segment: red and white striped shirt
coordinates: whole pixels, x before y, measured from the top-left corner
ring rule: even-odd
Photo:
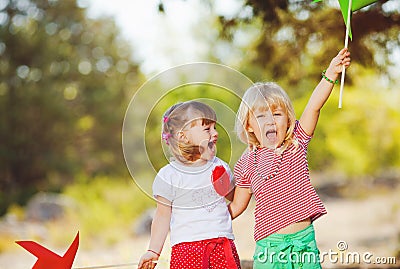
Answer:
[[[251,188],[256,201],[255,213],[255,224],[254,239],[258,241],[293,223],[309,218],[313,221],[324,214],[326,214],[326,210],[310,181],[307,157],[307,151],[308,143],[312,138],[304,132],[297,120],[294,132],[295,137],[299,143],[298,147],[295,151],[294,145],[289,146],[284,152],[281,160],[281,156],[275,154],[273,150],[266,148],[258,148],[256,156],[257,169],[255,165],[254,152],[250,151],[243,154],[236,164],[234,170],[235,179],[237,187]],[[270,175],[277,174],[272,179],[265,179]],[[279,167],[278,173],[276,173],[277,167]]]

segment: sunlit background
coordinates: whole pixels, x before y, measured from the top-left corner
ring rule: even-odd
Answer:
[[[125,0],[0,0],[0,269],[31,268],[36,259],[16,244],[14,240],[33,239],[63,253],[79,229],[82,242],[74,266],[87,266],[136,262],[148,244],[148,225],[154,201],[136,185],[126,166],[122,151],[121,136],[125,112],[130,101],[143,84],[161,72],[179,65],[195,62],[210,62],[226,65],[239,71],[253,81],[276,81],[286,90],[293,101],[298,118],[328,63],[344,45],[345,26],[336,0],[328,0],[317,3],[311,1],[219,0],[214,1],[184,0],[131,1]],[[309,160],[313,182],[328,210],[328,214],[316,222],[317,241],[322,252],[336,248],[339,240],[347,241],[350,251],[371,252],[378,256],[399,256],[400,250],[400,108],[400,0],[382,0],[353,14],[352,21],[353,39],[349,45],[353,63],[346,73],[343,108],[338,110],[338,85],[323,109],[318,127],[309,149]],[[252,235],[253,202],[244,215],[235,220],[234,227],[239,254],[243,260],[250,260],[254,246]],[[218,94],[211,87],[174,91],[160,99],[163,108],[179,101],[195,98],[222,99],[235,110],[238,98]],[[149,115],[148,125],[137,131],[146,131],[146,145],[155,170],[166,163],[161,150],[159,128],[159,110]],[[230,158],[230,144],[233,138],[220,124],[219,131],[228,139],[219,139],[220,158]],[[151,185],[153,179],[144,159],[137,158],[137,177]],[[167,261],[170,247],[167,241],[161,258]],[[233,117],[233,113],[221,111],[218,118]],[[150,96],[158,95],[159,89],[155,88],[146,92]],[[136,139],[132,134],[133,143],[145,143]],[[143,102],[145,108],[156,105]],[[237,156],[230,161],[232,169]]]

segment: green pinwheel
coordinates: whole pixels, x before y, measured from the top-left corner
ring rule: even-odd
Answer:
[[[343,17],[346,26],[345,43],[345,48],[348,48],[348,38],[352,39],[351,22],[351,20],[352,12],[360,9],[374,3],[378,1],[379,0],[338,0]],[[339,99],[339,103],[338,107],[341,108],[342,106],[342,100],[344,84],[345,72],[345,67],[343,67],[341,78],[340,93]],[[312,2],[319,2],[323,0],[321,0],[315,0]]]

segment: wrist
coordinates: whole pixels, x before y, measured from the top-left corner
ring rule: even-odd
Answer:
[[[158,258],[160,255],[160,253],[154,250],[150,249],[149,249],[146,251],[154,254],[157,255]]]
[[[332,84],[338,84],[338,79],[337,81],[338,75],[338,74],[334,72],[329,72],[329,68],[328,70],[323,70],[321,74],[323,79]]]
[[[330,78],[330,79],[335,80],[337,79],[339,74],[337,73],[329,67],[326,69],[325,70],[325,75]]]

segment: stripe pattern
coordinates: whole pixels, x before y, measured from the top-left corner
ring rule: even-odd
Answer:
[[[283,153],[282,162],[276,175],[270,179],[265,179],[275,171],[281,156],[275,154],[273,150],[266,148],[258,148],[255,160],[253,151],[245,152],[236,164],[234,170],[235,179],[237,187],[251,188],[256,201],[254,239],[257,241],[293,223],[309,218],[313,221],[327,212],[310,181],[309,171],[307,157],[307,149],[311,136],[307,135],[297,120],[294,132],[295,139],[299,142],[298,148],[292,145]],[[256,160],[258,169],[253,165]]]

